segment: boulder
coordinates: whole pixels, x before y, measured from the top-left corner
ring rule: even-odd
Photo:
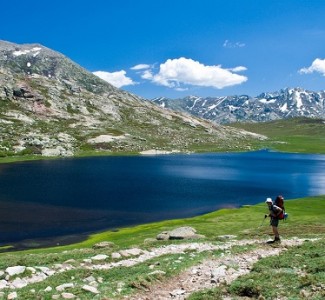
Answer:
[[[116,245],[112,242],[104,241],[102,242],[100,242],[93,245],[92,248],[95,249],[111,248],[112,248]]]
[[[9,267],[5,270],[8,275],[11,276],[12,276],[24,273],[26,269],[26,267],[24,266],[12,266],[14,267]]]
[[[187,226],[183,226],[185,227],[180,227],[168,232],[166,231],[161,233],[157,235],[156,239],[159,240],[170,240],[189,239],[196,239],[203,238],[206,236],[197,234],[195,229],[191,227]]]

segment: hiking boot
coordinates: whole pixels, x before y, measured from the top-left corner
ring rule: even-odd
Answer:
[[[275,237],[274,241],[272,242],[281,242],[280,238],[279,237]]]

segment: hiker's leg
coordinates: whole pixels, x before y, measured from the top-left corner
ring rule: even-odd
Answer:
[[[278,229],[279,220],[277,219],[272,219],[271,223],[273,232],[274,233],[275,241],[277,240],[278,242],[280,239]]]
[[[275,238],[275,240],[279,240],[279,234],[277,226],[272,226],[273,231]]]

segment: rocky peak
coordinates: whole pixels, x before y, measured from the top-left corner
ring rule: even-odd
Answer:
[[[242,140],[248,148],[249,140],[255,137],[244,132],[215,125],[195,117],[161,109],[151,102],[114,87],[80,66],[62,54],[38,44],[27,44],[21,45],[0,41],[0,122],[3,130],[0,136],[0,156],[31,154],[56,155],[72,155],[83,151],[128,152],[141,152],[150,150],[167,152],[180,151],[187,151],[201,144],[215,144],[223,148],[230,149],[238,146],[238,141]]]

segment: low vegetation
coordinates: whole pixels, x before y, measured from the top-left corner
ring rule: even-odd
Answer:
[[[259,146],[285,152],[314,153],[325,154],[325,120],[319,119],[306,118],[300,117],[302,118],[296,118],[257,123],[232,123],[230,126],[247,130],[259,134],[265,135],[270,139],[259,142]]]

